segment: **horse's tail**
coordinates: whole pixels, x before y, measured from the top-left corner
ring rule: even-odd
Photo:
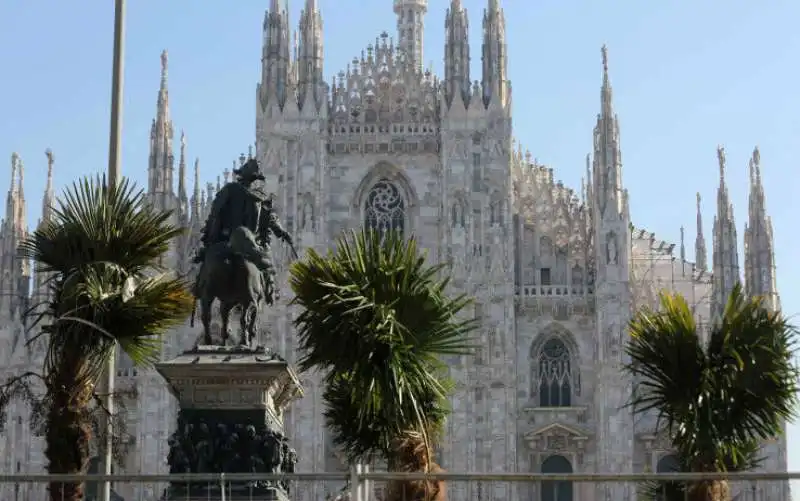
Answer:
[[[190,327],[194,327],[195,318],[197,307],[198,298],[194,298],[192,310],[190,320]]]

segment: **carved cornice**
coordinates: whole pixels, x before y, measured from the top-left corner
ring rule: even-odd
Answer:
[[[269,353],[252,351],[214,350],[210,348],[204,351],[185,352],[169,362],[158,364],[157,368],[184,409],[263,409],[280,416],[285,408],[294,400],[302,396],[303,390],[297,375],[285,361]]]
[[[589,434],[581,430],[562,423],[553,423],[527,432],[524,436],[529,446],[533,451],[545,453],[557,453],[567,451],[581,451],[585,449],[585,444],[590,438]]]

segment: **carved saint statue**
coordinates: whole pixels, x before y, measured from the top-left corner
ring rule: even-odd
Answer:
[[[614,232],[609,232],[606,237],[607,264],[614,265],[618,264],[618,252],[617,237]]]
[[[202,324],[204,329],[203,344],[212,345],[210,324],[211,320],[211,307],[215,299],[219,300],[220,306],[222,345],[224,346],[229,336],[228,330],[229,314],[235,306],[241,308],[242,345],[250,346],[255,338],[256,321],[261,301],[271,306],[276,298],[274,262],[272,258],[270,240],[273,235],[287,244],[295,255],[292,239],[282,226],[273,209],[271,197],[254,183],[265,180],[257,161],[251,158],[239,168],[233,171],[236,180],[223,186],[215,197],[201,239],[202,245],[194,260],[201,265],[192,291],[200,303]]]
[[[300,228],[306,231],[314,231],[314,214],[313,207],[310,201],[305,201],[302,206],[301,213],[300,224]]]

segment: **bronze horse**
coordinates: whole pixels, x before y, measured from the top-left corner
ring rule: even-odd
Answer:
[[[239,345],[251,346],[256,337],[256,323],[261,301],[272,302],[271,288],[265,281],[263,274],[253,262],[232,251],[226,243],[219,243],[208,249],[205,264],[206,268],[203,279],[198,281],[195,287],[196,302],[192,312],[190,324],[193,328],[197,304],[200,303],[201,317],[204,332],[201,344],[212,345],[210,324],[212,307],[215,300],[220,300],[219,310],[222,322],[221,329],[222,344],[226,345],[230,337],[229,326],[230,312],[238,306],[241,312],[240,323],[242,333]]]

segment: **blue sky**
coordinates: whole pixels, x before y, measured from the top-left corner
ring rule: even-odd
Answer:
[[[716,145],[723,144],[727,149],[729,185],[741,240],[747,207],[747,162],[754,145],[760,146],[768,207],[774,226],[779,285],[785,310],[793,316],[800,312],[800,286],[790,277],[800,277],[800,261],[792,257],[800,242],[791,214],[800,190],[800,180],[789,173],[797,171],[797,147],[800,136],[800,73],[798,69],[800,3],[795,0],[748,1],[730,0],[647,2],[639,0],[505,0],[510,77],[514,94],[514,122],[516,137],[568,184],[578,189],[599,103],[600,45],[608,44],[616,108],[620,118],[625,186],[629,189],[634,224],[654,231],[658,237],[678,243],[681,225],[686,226],[687,252],[692,254],[695,225],[695,191],[702,192],[708,245],[718,180]],[[199,158],[203,180],[213,180],[254,138],[255,86],[260,74],[261,25],[268,0],[173,2],[137,0],[128,3],[124,123],[123,173],[145,184],[150,123],[154,115],[162,49],[170,51],[169,81],[171,107],[177,138],[181,129],[186,131],[189,156]],[[113,16],[113,2],[90,2],[80,8],[73,2],[39,2],[8,0],[0,2],[0,19],[7,20],[0,32],[0,117],[0,154],[19,152],[26,164],[26,192],[31,224],[39,215],[46,168],[45,148],[52,148],[56,158],[56,183],[59,188],[80,175],[104,170],[107,159]],[[340,70],[384,29],[395,35],[392,0],[320,0],[325,27],[325,71],[329,77]],[[442,65],[445,0],[430,0],[424,54],[438,72]],[[487,0],[461,0],[470,13],[474,79],[479,75],[481,13]],[[790,429],[790,450],[800,451],[800,427]],[[301,0],[291,0],[292,25],[298,20]],[[800,470],[800,452],[790,454],[790,468]],[[6,192],[9,176],[0,176],[0,191]]]

